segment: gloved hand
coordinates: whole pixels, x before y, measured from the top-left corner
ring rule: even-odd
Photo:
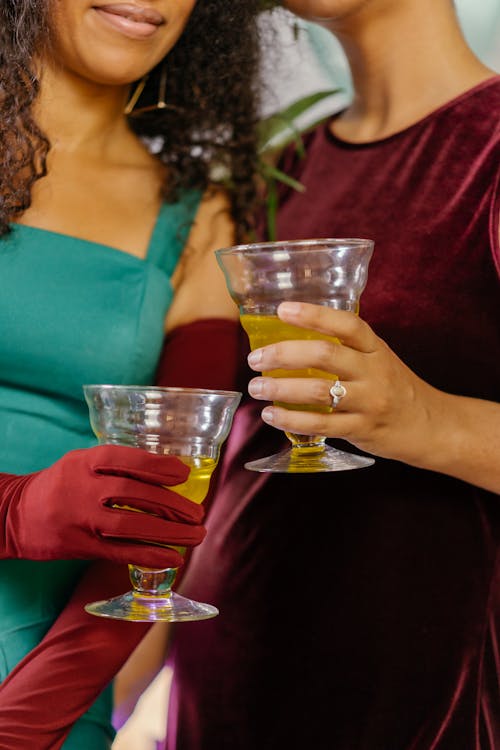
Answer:
[[[24,476],[0,474],[0,558],[20,558],[36,560],[69,559],[79,558],[88,560],[97,558],[155,568],[178,567],[184,562],[179,552],[158,545],[194,546],[202,541],[206,532],[201,524],[204,509],[163,486],[183,483],[189,475],[189,468],[174,456],[160,456],[138,448],[112,445],[103,445],[69,452],[47,469]],[[124,508],[118,508],[113,505],[128,506],[141,512]]]

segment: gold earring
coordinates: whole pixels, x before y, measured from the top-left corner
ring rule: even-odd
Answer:
[[[164,61],[160,72],[160,76],[158,92],[158,99],[156,104],[137,108],[135,107],[144,89],[149,78],[149,74],[146,74],[139,82],[124,109],[124,114],[132,116],[139,116],[145,113],[167,108],[167,104],[165,99],[166,95],[167,71],[166,61]]]

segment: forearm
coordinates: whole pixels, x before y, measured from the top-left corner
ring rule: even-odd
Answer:
[[[148,630],[149,624],[124,622],[87,615],[83,609],[85,603],[121,593],[129,586],[126,566],[107,563],[96,563],[89,568],[63,611],[39,645],[22,660],[0,686],[0,749],[29,748],[33,750],[55,750],[61,746],[73,725],[85,712],[115,675]]]
[[[432,397],[426,417],[427,428],[420,431],[421,445],[421,455],[412,458],[408,462],[423,468],[440,472],[462,480],[500,495],[500,404],[484,400],[448,394],[432,389]]]

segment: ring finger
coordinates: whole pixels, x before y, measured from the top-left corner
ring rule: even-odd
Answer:
[[[248,388],[250,394],[254,399],[276,402],[293,405],[312,406],[314,411],[330,411],[334,408],[338,411],[345,411],[349,409],[349,402],[353,403],[353,392],[357,391],[354,382],[339,381],[335,379],[311,378],[277,378],[264,376],[255,378],[250,381]],[[336,389],[337,397],[336,406],[334,407],[334,395],[331,390],[338,382],[340,387]],[[341,390],[345,388],[345,393]]]

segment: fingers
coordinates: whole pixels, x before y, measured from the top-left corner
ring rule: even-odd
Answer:
[[[333,411],[354,411],[364,404],[362,393],[362,389],[358,383],[343,380],[339,383],[345,390],[341,398],[337,398],[334,408],[332,389],[337,379],[326,380],[321,378],[255,378],[248,384],[248,391],[253,398],[262,401],[271,401],[282,404],[286,407],[295,405],[302,406],[307,405],[307,411],[311,410],[329,414]]]
[[[190,547],[198,545],[204,539],[206,532],[203,526],[186,524],[168,521],[143,513],[137,513],[133,511],[121,509],[106,509],[106,514],[101,520],[99,533],[102,538],[133,542],[139,545],[144,544],[185,546]]]
[[[347,411],[347,407],[340,408],[345,399],[334,409],[325,410],[325,412],[313,412],[295,411],[284,408],[272,406],[266,407],[261,414],[263,420],[268,424],[278,429],[292,433],[310,435],[322,435],[327,437],[342,438],[357,444],[354,438],[359,433],[362,417],[358,414],[353,414]]]
[[[331,405],[331,398],[329,391],[332,382],[325,379],[301,378],[282,378],[262,377],[253,379],[248,386],[248,390],[251,396],[259,400],[274,401],[280,401],[289,404],[307,404],[325,407]]]
[[[336,337],[345,345],[362,352],[370,353],[376,349],[378,337],[367,324],[353,312],[338,310],[319,305],[299,302],[282,302],[278,308],[278,316],[284,321],[300,327],[315,330],[321,333]]]
[[[145,484],[136,480],[124,478],[116,478],[109,476],[101,480],[105,485],[99,484],[99,494],[102,504],[111,508],[115,505],[127,505],[136,510],[155,515],[167,520],[177,521],[185,523],[199,524],[204,516],[204,508],[199,504],[195,503],[179,494],[166,488]]]
[[[132,564],[149,568],[154,568],[160,570],[167,568],[177,568],[182,566],[184,562],[184,558],[180,552],[170,547],[156,546],[136,543],[128,540],[122,540],[114,542],[111,538],[106,539],[107,561],[118,563],[122,565]]]
[[[270,345],[254,351],[248,356],[249,365],[255,370],[272,373],[273,370],[289,370],[292,378],[295,374],[304,374],[305,369],[309,377],[326,378],[334,380],[338,377],[349,379],[353,378],[365,368],[365,358],[370,356],[333,341],[319,340],[289,340]]]
[[[110,474],[136,478],[153,484],[168,485],[174,485],[186,481],[189,474],[189,469],[177,456],[167,455],[158,455],[140,448],[114,445],[102,445],[87,450],[87,455],[90,460],[90,465],[94,472],[101,474]]]

